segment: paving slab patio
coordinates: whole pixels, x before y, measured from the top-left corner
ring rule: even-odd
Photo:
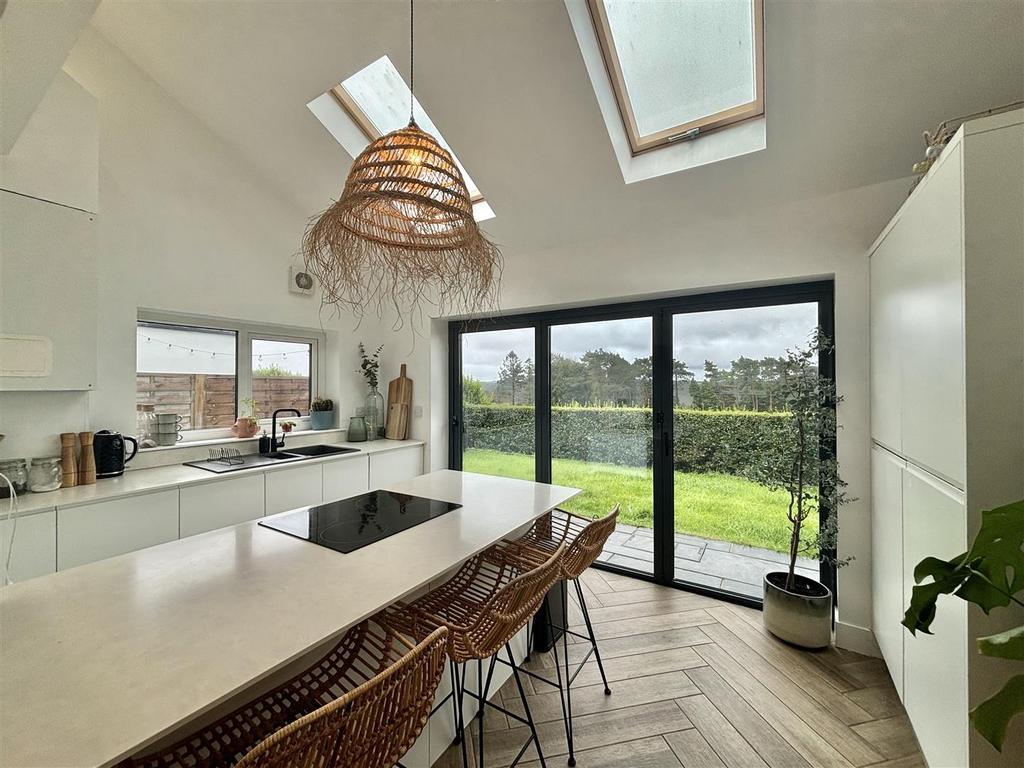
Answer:
[[[783,569],[789,560],[784,553],[685,534],[675,534],[675,575],[677,579],[754,597],[761,598],[763,577],[767,573]],[[597,561],[649,573],[653,570],[653,529],[619,524],[610,537]],[[812,578],[819,579],[818,563],[807,558],[798,558],[796,573]]]

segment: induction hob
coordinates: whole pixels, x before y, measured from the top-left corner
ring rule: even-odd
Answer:
[[[258,522],[263,526],[345,553],[350,553],[356,550],[459,508],[458,504],[388,491],[379,490],[365,494],[320,505],[303,508]]]

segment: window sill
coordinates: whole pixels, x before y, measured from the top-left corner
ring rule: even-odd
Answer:
[[[169,446],[157,446],[138,449],[140,454],[147,454],[201,447],[228,444],[244,444],[250,442],[258,442],[259,435],[249,438],[227,437],[193,440],[184,440]],[[332,428],[320,430],[294,430],[287,433],[282,432],[279,434],[291,437],[306,436],[320,434],[333,435],[347,430],[340,428]]]

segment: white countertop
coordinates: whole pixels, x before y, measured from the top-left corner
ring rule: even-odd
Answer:
[[[0,598],[0,766],[107,766],[168,734],[336,636],[359,621],[445,574],[452,568],[579,493],[579,489],[444,470],[390,486],[390,490],[460,503],[461,508],[346,555],[248,522],[8,586]]]
[[[358,449],[358,453],[354,453],[317,457],[219,474],[181,464],[141,469],[127,469],[123,476],[112,478],[99,478],[95,484],[70,487],[44,493],[26,493],[19,495],[16,517],[61,507],[70,507],[125,496],[228,479],[254,473],[271,472],[308,464],[344,460],[424,444],[416,440],[378,440],[356,443],[335,442],[330,444]],[[0,498],[0,519],[6,518],[8,500]]]

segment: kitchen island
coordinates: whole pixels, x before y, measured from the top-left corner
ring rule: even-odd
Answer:
[[[108,766],[173,732],[274,674],[380,609],[438,580],[455,566],[580,493],[571,488],[444,470],[387,486],[388,490],[461,504],[460,508],[346,555],[248,522],[34,579],[5,589],[0,602],[0,766]]]

